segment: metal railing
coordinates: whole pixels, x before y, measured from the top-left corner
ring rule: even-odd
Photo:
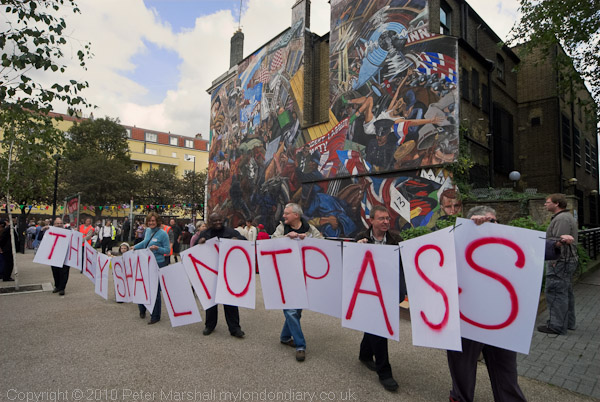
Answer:
[[[595,259],[600,253],[600,228],[595,228],[591,229],[581,230],[578,233],[578,240],[580,244],[584,247],[591,259]]]

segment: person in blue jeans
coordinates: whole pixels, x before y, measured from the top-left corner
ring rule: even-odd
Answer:
[[[298,239],[302,240],[307,237],[319,238],[323,238],[322,234],[312,225],[307,222],[302,216],[303,212],[300,206],[294,203],[290,203],[286,205],[283,214],[284,222],[278,226],[272,236],[272,238],[282,237],[286,236],[293,239]],[[302,313],[302,309],[284,309],[285,322],[280,337],[280,343],[296,348],[296,360],[300,362],[305,360],[306,342],[301,328],[300,321]]]
[[[164,255],[170,253],[170,245],[168,235],[165,231],[161,229],[162,219],[158,213],[151,211],[146,218],[146,224],[147,228],[145,232],[144,240],[134,246],[134,250],[149,248],[154,255],[159,268],[167,266],[169,264]],[[148,325],[154,324],[160,321],[161,311],[160,284],[157,293],[157,298],[151,315],[151,319]],[[146,315],[146,307],[142,304],[138,304],[140,318],[144,319]]]

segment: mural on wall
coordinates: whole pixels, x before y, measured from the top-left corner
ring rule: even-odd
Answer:
[[[345,148],[358,151],[368,166],[367,172],[384,172],[402,170],[454,162],[458,154],[457,40],[453,38],[428,33],[427,0],[410,1],[406,0],[364,0],[360,1],[334,0],[331,4],[330,65],[330,95],[331,109],[337,120],[348,126]]]
[[[438,166],[455,161],[458,152],[457,109],[456,39],[428,33],[426,1],[370,0],[333,0],[330,45],[330,121],[324,134],[314,135],[302,130],[304,23],[302,16],[285,32],[242,62],[235,75],[212,92],[211,111],[211,141],[209,165],[207,213],[221,212],[233,227],[249,217],[264,225],[267,232],[272,233],[280,221],[286,202],[298,202],[303,208],[305,217],[328,237],[352,237],[370,223],[369,212],[374,205],[385,205],[390,210],[395,230],[418,226],[435,226],[437,220],[459,213],[461,206],[449,173]]]

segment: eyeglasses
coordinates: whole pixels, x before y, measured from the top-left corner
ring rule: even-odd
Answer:
[[[379,217],[375,220],[383,222],[384,221],[391,221],[391,218],[389,217]]]
[[[496,219],[490,219],[489,222],[492,223],[496,223],[500,224],[500,221]]]

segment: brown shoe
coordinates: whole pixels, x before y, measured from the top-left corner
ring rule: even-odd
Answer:
[[[296,350],[296,360],[299,362],[303,362],[305,359],[305,350]]]
[[[294,343],[293,339],[291,339],[287,341],[280,341],[281,344],[286,345],[291,347],[295,347],[295,343]]]

